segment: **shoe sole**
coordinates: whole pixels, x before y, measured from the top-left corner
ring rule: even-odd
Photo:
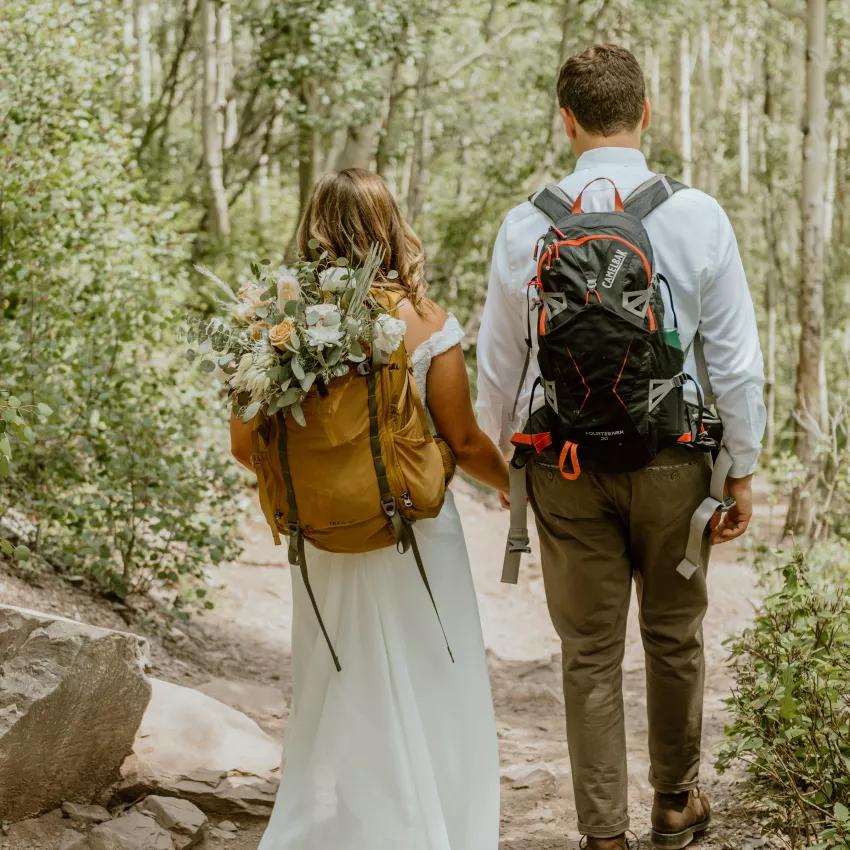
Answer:
[[[695,838],[705,833],[709,826],[711,819],[707,820],[677,833],[661,833],[651,829],[651,840],[652,846],[658,850],[681,850],[691,844]]]

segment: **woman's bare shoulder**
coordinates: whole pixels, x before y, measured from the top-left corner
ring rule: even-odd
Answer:
[[[424,302],[419,312],[406,300],[399,305],[399,317],[407,323],[407,331],[405,335],[405,341],[408,351],[412,352],[417,347],[443,328],[448,317],[448,312],[436,303],[429,300]]]

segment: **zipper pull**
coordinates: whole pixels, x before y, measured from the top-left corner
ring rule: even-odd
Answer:
[[[400,496],[403,506],[408,509],[413,508],[413,504],[408,493],[405,493]]]

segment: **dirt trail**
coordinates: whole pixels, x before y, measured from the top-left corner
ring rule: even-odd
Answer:
[[[559,646],[546,611],[541,571],[536,553],[524,560],[520,584],[512,588],[499,582],[507,517],[494,502],[463,482],[455,483],[455,494],[467,537],[491,667],[503,769],[502,850],[573,850],[578,847],[570,769],[565,739]],[[255,519],[245,529],[247,547],[241,562],[212,572],[211,579],[217,609],[191,625],[152,635],[155,675],[195,687],[217,678],[221,698],[253,716],[275,738],[282,739],[291,692],[290,661],[291,585],[283,549],[274,548],[262,520]],[[735,809],[739,776],[716,776],[710,748],[722,737],[726,718],[722,704],[730,689],[722,640],[748,623],[759,595],[754,576],[738,548],[732,545],[714,551],[710,572],[711,605],[705,625],[707,663],[703,788],[710,794],[717,814],[714,828],[698,846],[705,850],[748,850],[762,845],[757,824],[747,823]],[[632,830],[646,840],[652,794],[647,779],[644,661],[633,604],[630,619],[624,674],[628,736]],[[34,589],[8,575],[0,575],[8,602],[42,608],[102,624],[126,628],[127,612],[112,612],[56,579]],[[233,840],[209,839],[204,846],[256,850],[264,823],[245,819]],[[507,775],[519,766],[544,768],[545,778],[532,788],[516,791]],[[767,507],[758,508],[763,532],[769,520]],[[141,631],[139,620],[130,625]]]

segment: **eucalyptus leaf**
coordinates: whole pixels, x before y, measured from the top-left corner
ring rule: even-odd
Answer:
[[[244,413],[242,417],[242,421],[246,424],[254,418],[260,410],[261,406],[261,402],[254,402],[248,406]]]
[[[11,449],[10,442],[8,436],[4,433],[0,438],[0,455],[5,456],[3,457],[11,458]]]
[[[396,270],[392,270],[388,272],[387,277],[388,280],[394,280],[398,278],[399,276],[398,272]]]
[[[320,248],[320,243],[317,239],[313,238],[308,241],[308,247],[313,250]]]
[[[13,550],[13,555],[16,559],[20,561],[25,562],[29,561],[31,554],[29,549],[24,545],[19,545]]]
[[[9,407],[15,409],[19,408],[21,405],[21,400],[14,396],[10,396],[7,401]]]
[[[291,366],[293,374],[298,381],[302,380],[305,376],[305,371],[300,361],[297,357],[292,359]]]
[[[290,409],[293,417],[298,424],[302,427],[306,427],[306,420],[302,408],[300,404],[294,404]]]
[[[234,360],[234,353],[226,353],[218,358],[218,365],[222,367],[227,366],[230,362]]]
[[[5,555],[10,556],[14,554],[14,548],[11,543],[4,539],[0,538],[0,549]]]
[[[300,379],[301,388],[305,393],[309,392],[315,381],[317,377],[315,373],[311,371],[306,373],[302,379]]]
[[[215,371],[216,365],[212,360],[204,360],[199,364],[200,371],[207,374],[211,373]]]
[[[0,479],[5,479],[10,475],[10,471],[11,467],[9,458],[0,454]]]
[[[345,257],[338,257],[335,262],[337,267],[345,267],[349,265],[349,260]]]
[[[188,349],[185,353],[185,357],[190,363],[196,359],[197,353],[194,349]]]
[[[264,319],[269,316],[269,311],[267,307],[260,306],[256,310],[256,314],[259,318]]]
[[[38,403],[37,407],[39,414],[44,417],[48,417],[52,415],[53,411],[48,405],[43,403]]]

